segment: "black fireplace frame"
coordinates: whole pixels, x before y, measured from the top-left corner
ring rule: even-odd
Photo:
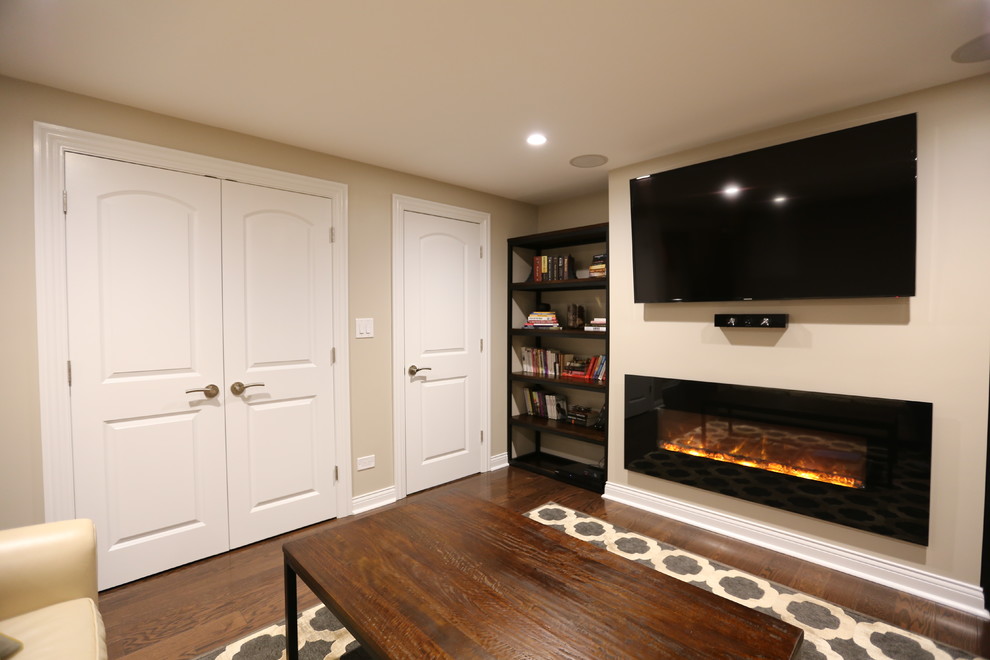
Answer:
[[[625,466],[628,470],[695,487],[921,545],[928,545],[929,531],[932,428],[932,403],[727,384],[648,376],[625,375]],[[863,488],[852,488],[671,451],[660,446],[665,416],[672,420],[677,412],[694,414],[702,418],[728,418],[752,424],[781,424],[811,432],[838,433],[859,438],[865,447],[866,479]]]

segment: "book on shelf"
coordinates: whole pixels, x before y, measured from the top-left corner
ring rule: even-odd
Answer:
[[[573,356],[569,354],[563,354],[555,349],[547,349],[535,347],[523,347],[519,350],[523,373],[544,377],[559,377],[562,373],[564,366]]]
[[[606,355],[580,356],[562,352],[556,349],[524,346],[519,349],[519,355],[523,374],[551,378],[555,378],[563,376],[603,382],[606,378],[607,360]]]
[[[539,385],[523,389],[527,415],[556,420],[566,421],[568,413],[567,400],[565,396],[547,391]]]
[[[587,357],[573,356],[571,360],[564,362],[564,366],[562,371],[562,375],[567,377],[584,379],[596,381],[604,381],[606,372],[607,362],[607,356],[603,355],[596,355]]]
[[[607,254],[599,254],[593,256],[591,265],[589,269],[589,277],[594,278],[602,278],[607,276]]]
[[[563,373],[564,376],[581,378],[586,374],[590,360],[589,358],[576,357],[566,363]]]
[[[533,263],[532,282],[546,282],[566,280],[574,278],[574,261],[572,255],[557,255],[553,256],[547,255],[538,255],[533,257]]]
[[[604,428],[600,425],[604,418],[604,409],[596,414],[594,410],[587,406],[577,405],[569,406],[565,396],[546,390],[538,385],[523,390],[526,415],[553,420],[584,427]]]
[[[593,371],[591,378],[598,381],[606,381],[607,359],[607,355],[601,355],[596,357],[598,358]]]
[[[603,317],[597,317],[592,319],[592,321],[584,326],[584,331],[597,332],[607,332],[607,320]]]
[[[575,405],[568,408],[567,412],[566,421],[569,423],[581,426],[588,426],[593,423],[593,413],[592,409],[586,406]]]
[[[561,329],[555,312],[551,311],[534,311],[528,315],[527,320],[522,327],[525,329],[540,329],[544,330],[551,329]]]

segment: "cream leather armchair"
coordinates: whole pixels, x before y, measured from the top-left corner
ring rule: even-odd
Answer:
[[[10,660],[27,660],[54,658],[80,660],[107,659],[104,625],[97,606],[97,576],[95,528],[90,520],[71,520],[5,530],[0,530],[0,633],[21,642],[24,647],[11,656]]]

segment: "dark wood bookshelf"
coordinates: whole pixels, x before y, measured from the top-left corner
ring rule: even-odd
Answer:
[[[608,394],[607,363],[605,378],[601,380],[563,376],[556,377],[522,372],[513,363],[517,352],[526,347],[563,350],[558,340],[590,340],[588,354],[608,355],[608,332],[590,331],[582,329],[535,329],[509,327],[507,331],[508,353],[508,456],[510,464],[598,492],[603,492],[607,470],[607,430],[546,418],[517,411],[514,406],[521,389],[537,384],[548,394],[566,395],[567,391],[583,391],[599,402],[593,410],[594,416],[607,407]],[[607,253],[607,223],[598,224],[508,239],[508,318],[512,320],[514,311],[539,309],[546,293],[548,302],[559,301],[553,294],[586,291],[604,293],[602,315],[608,317],[608,277],[589,277],[535,281],[531,272],[516,273],[518,281],[513,281],[513,264],[531,264],[535,256],[560,255],[563,249],[586,245],[584,252]],[[556,454],[546,448],[544,436],[556,437],[553,443],[559,453],[586,456],[589,450],[560,449],[562,443],[576,442],[600,448],[601,460],[585,459],[580,461]],[[587,268],[589,263],[575,264],[575,268]],[[517,453],[516,441],[525,449]]]

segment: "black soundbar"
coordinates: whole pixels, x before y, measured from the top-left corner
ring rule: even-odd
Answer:
[[[788,314],[714,314],[714,324],[717,327],[732,328],[786,328],[788,323]]]

